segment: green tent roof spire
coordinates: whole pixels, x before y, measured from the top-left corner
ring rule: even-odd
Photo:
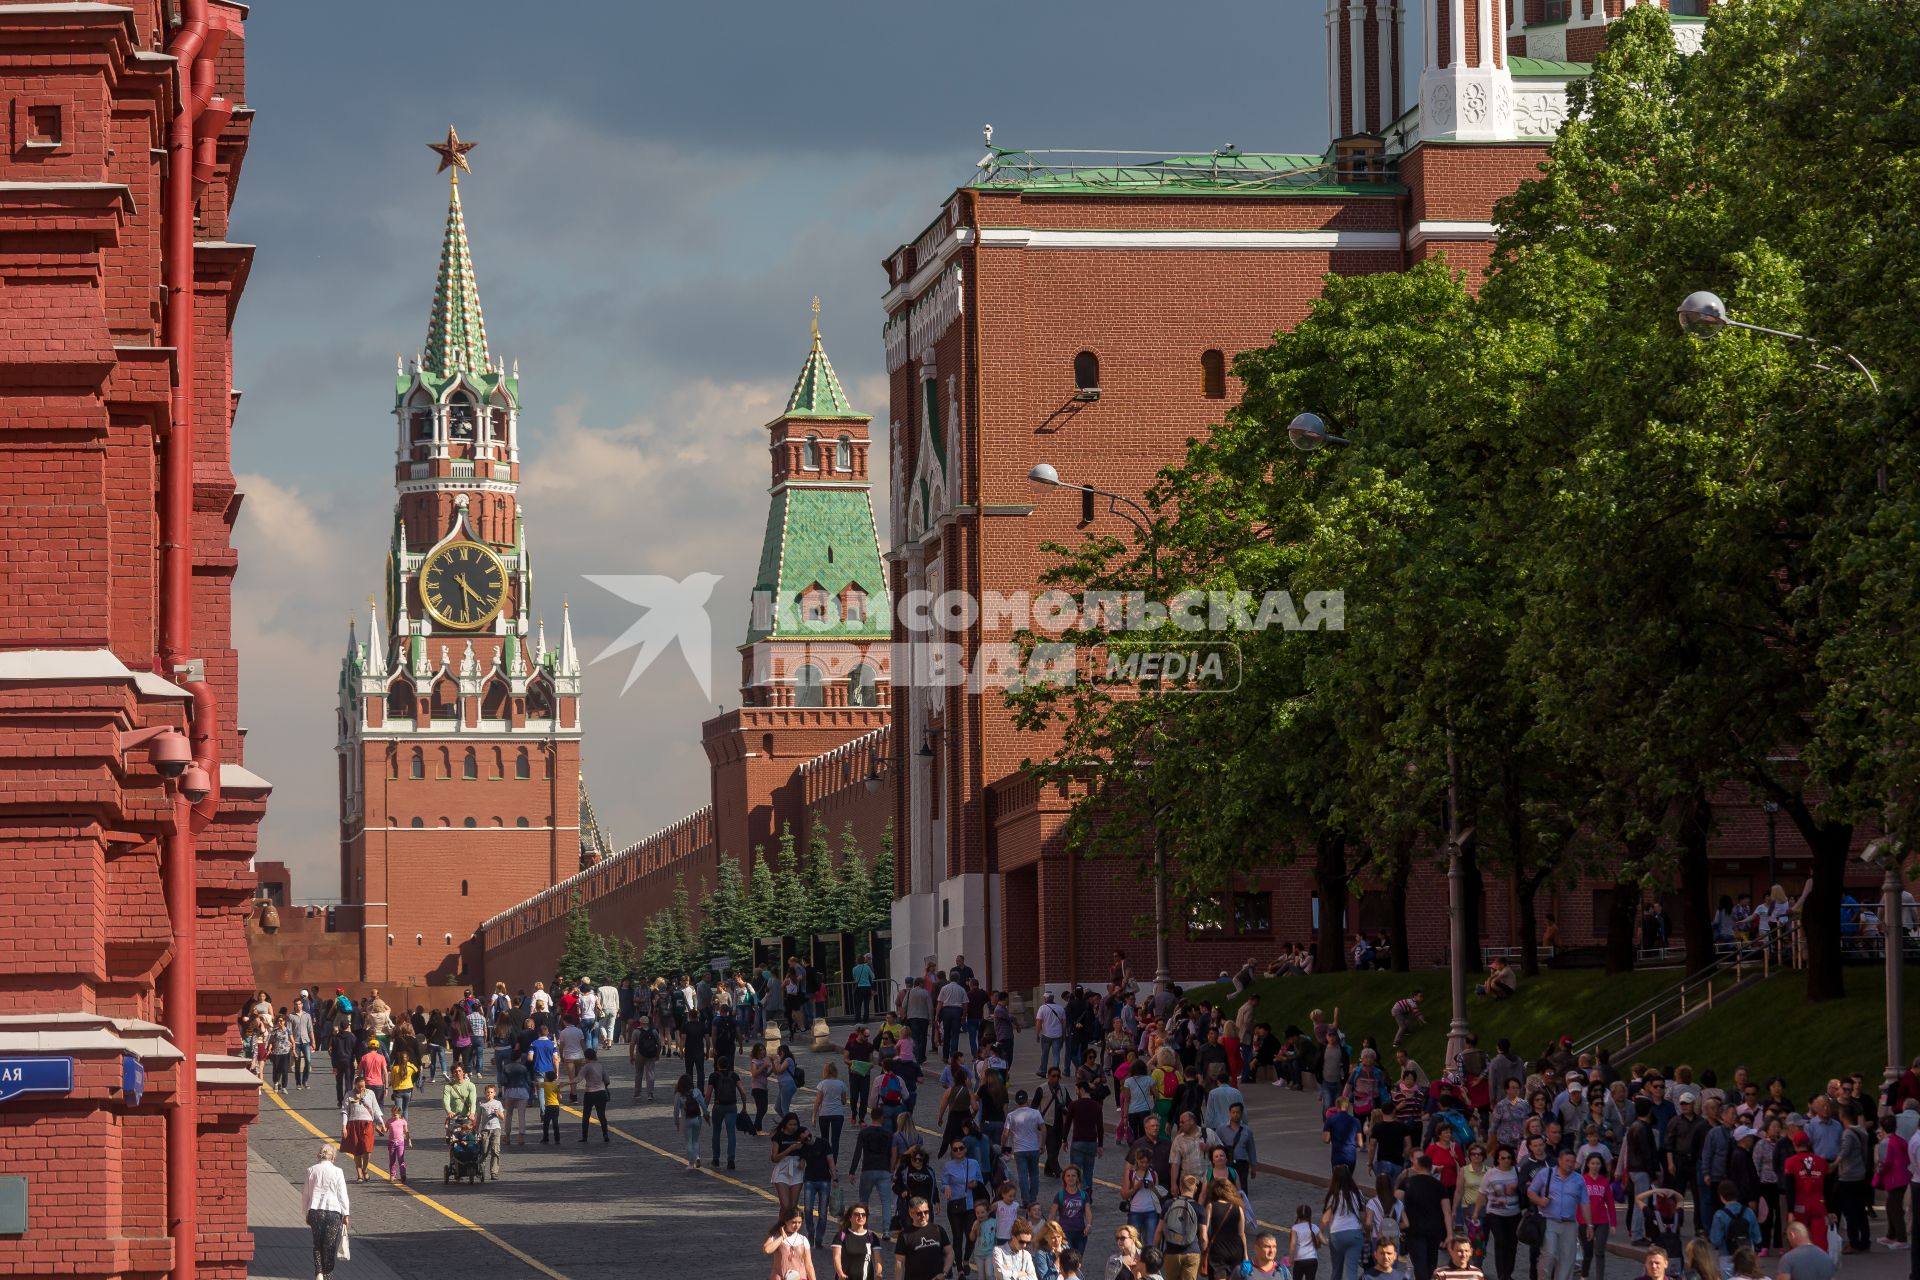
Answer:
[[[785,417],[857,417],[823,348],[818,321],[820,304],[817,296],[813,301],[812,346],[787,403]]]
[[[462,371],[484,375],[491,367],[482,311],[465,226],[456,171],[452,186],[425,355],[425,370],[445,378]]]

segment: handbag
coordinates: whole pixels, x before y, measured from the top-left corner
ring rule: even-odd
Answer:
[[[338,1257],[343,1260],[351,1260],[349,1230],[343,1222],[338,1252]]]
[[[1545,1233],[1545,1220],[1536,1208],[1529,1207],[1522,1214],[1516,1229],[1516,1240],[1532,1249],[1543,1245]]]

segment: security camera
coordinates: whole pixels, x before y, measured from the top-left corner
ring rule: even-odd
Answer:
[[[163,778],[172,779],[182,777],[192,762],[191,746],[186,738],[178,732],[170,731],[157,736],[153,741],[149,750],[150,761]]]
[[[1903,845],[1898,839],[1884,838],[1874,840],[1866,845],[1859,856],[1861,861],[1868,866],[1879,867],[1891,862],[1898,862],[1903,854]]]
[[[179,785],[181,793],[190,804],[198,804],[210,795],[212,787],[211,779],[204,769],[196,765],[186,769],[181,775]]]

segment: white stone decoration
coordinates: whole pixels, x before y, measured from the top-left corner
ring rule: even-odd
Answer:
[[[1523,137],[1555,137],[1570,115],[1565,82],[1528,82],[1516,85],[1514,108],[1517,133]]]
[[[1705,24],[1701,22],[1689,22],[1675,21],[1670,24],[1677,51],[1682,54],[1690,55],[1699,53],[1703,47],[1705,30]]]

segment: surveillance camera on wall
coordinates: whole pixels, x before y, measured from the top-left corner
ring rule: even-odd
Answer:
[[[211,779],[205,770],[197,765],[186,769],[181,776],[179,785],[181,793],[190,804],[198,804],[210,795],[212,787]]]
[[[172,779],[181,777],[192,762],[191,746],[185,736],[175,731],[170,731],[155,738],[149,750],[149,758],[156,770],[163,778]]]

